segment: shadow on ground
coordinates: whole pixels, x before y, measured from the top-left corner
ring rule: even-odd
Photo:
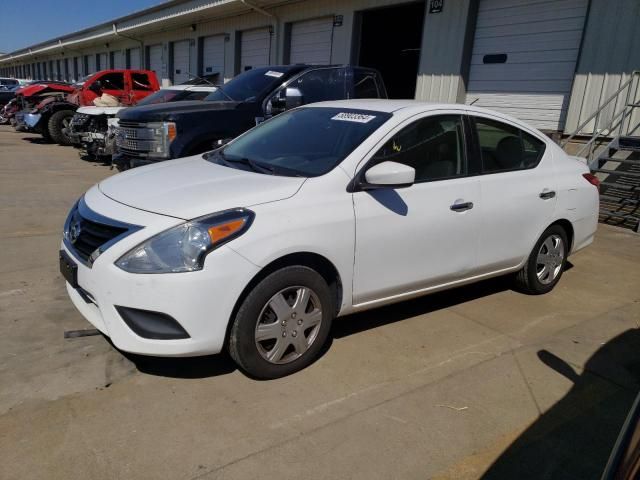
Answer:
[[[583,480],[600,478],[618,435],[640,387],[640,330],[632,329],[621,334],[600,347],[587,362],[582,373],[578,374],[572,366],[551,352],[544,350],[538,352],[539,359],[550,368],[571,380],[574,384],[570,391],[550,409],[542,415],[521,435],[510,446],[494,463],[483,476],[482,480],[513,479],[525,480],[542,479]]]

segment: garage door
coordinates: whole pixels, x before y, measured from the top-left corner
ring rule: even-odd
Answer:
[[[202,75],[210,75],[216,73],[220,73],[220,81],[223,81],[225,62],[225,38],[222,36],[212,36],[203,38],[202,69]]]
[[[241,37],[241,72],[250,69],[269,65],[271,38],[269,31],[267,28],[247,31],[242,32]]]
[[[290,63],[331,64],[331,53],[333,29],[333,17],[325,18],[293,23],[291,29],[290,59]]]
[[[586,13],[588,0],[480,0],[467,93],[466,102],[503,112],[524,120],[541,129],[561,130],[564,124]]]
[[[135,69],[139,69],[142,67],[141,62],[140,53],[140,49],[138,48],[133,48],[128,50],[129,56],[129,63],[128,68]]]
[[[87,74],[91,74],[96,72],[96,59],[95,55],[91,54],[93,55],[88,55],[88,69],[86,73]]]
[[[98,53],[97,64],[97,70],[104,70],[109,69],[108,54],[106,53],[100,53],[99,55]]]
[[[120,51],[114,51],[113,53],[112,51],[113,64],[113,68],[116,69],[122,69],[126,68],[125,65],[125,59],[123,53]]]
[[[190,68],[190,41],[186,40],[173,43],[173,69],[172,78],[174,84],[179,84],[189,80],[190,76],[189,74]]]
[[[162,45],[154,45],[149,47],[148,52],[148,65],[150,70],[155,71],[159,81],[162,77]]]

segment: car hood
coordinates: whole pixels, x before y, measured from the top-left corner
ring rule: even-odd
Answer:
[[[90,115],[114,115],[127,107],[123,106],[115,107],[108,107],[88,106],[83,107],[79,107],[75,112]]]
[[[294,195],[304,183],[305,178],[267,175],[227,167],[210,162],[199,155],[182,159],[165,161],[152,165],[133,169],[104,180],[98,186],[103,194],[120,203],[142,210],[187,220],[228,209],[244,207],[286,199]]]
[[[125,121],[147,122],[150,121],[162,121],[168,119],[173,115],[179,115],[199,112],[221,110],[231,110],[235,109],[239,102],[223,101],[178,101],[172,102],[154,104],[132,107],[118,113],[118,118]]]

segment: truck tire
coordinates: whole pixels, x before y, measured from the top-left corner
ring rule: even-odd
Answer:
[[[48,125],[48,133],[53,141],[61,145],[71,145],[71,139],[66,135],[65,130],[69,125],[70,121],[74,114],[74,110],[61,110],[56,112],[49,118]]]

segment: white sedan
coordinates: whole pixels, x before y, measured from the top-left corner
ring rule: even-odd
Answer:
[[[60,261],[70,297],[80,312],[123,351],[160,356],[213,355],[226,347],[239,366],[253,377],[274,378],[292,373],[313,362],[328,337],[333,318],[495,276],[513,274],[516,287],[530,294],[547,293],[558,283],[569,255],[592,243],[598,218],[598,181],[583,162],[569,156],[538,130],[507,116],[472,106],[384,100],[353,100],[314,104],[286,112],[256,127],[225,146],[207,154],[157,164],[113,176],[90,189],[71,210],[65,225]]]

